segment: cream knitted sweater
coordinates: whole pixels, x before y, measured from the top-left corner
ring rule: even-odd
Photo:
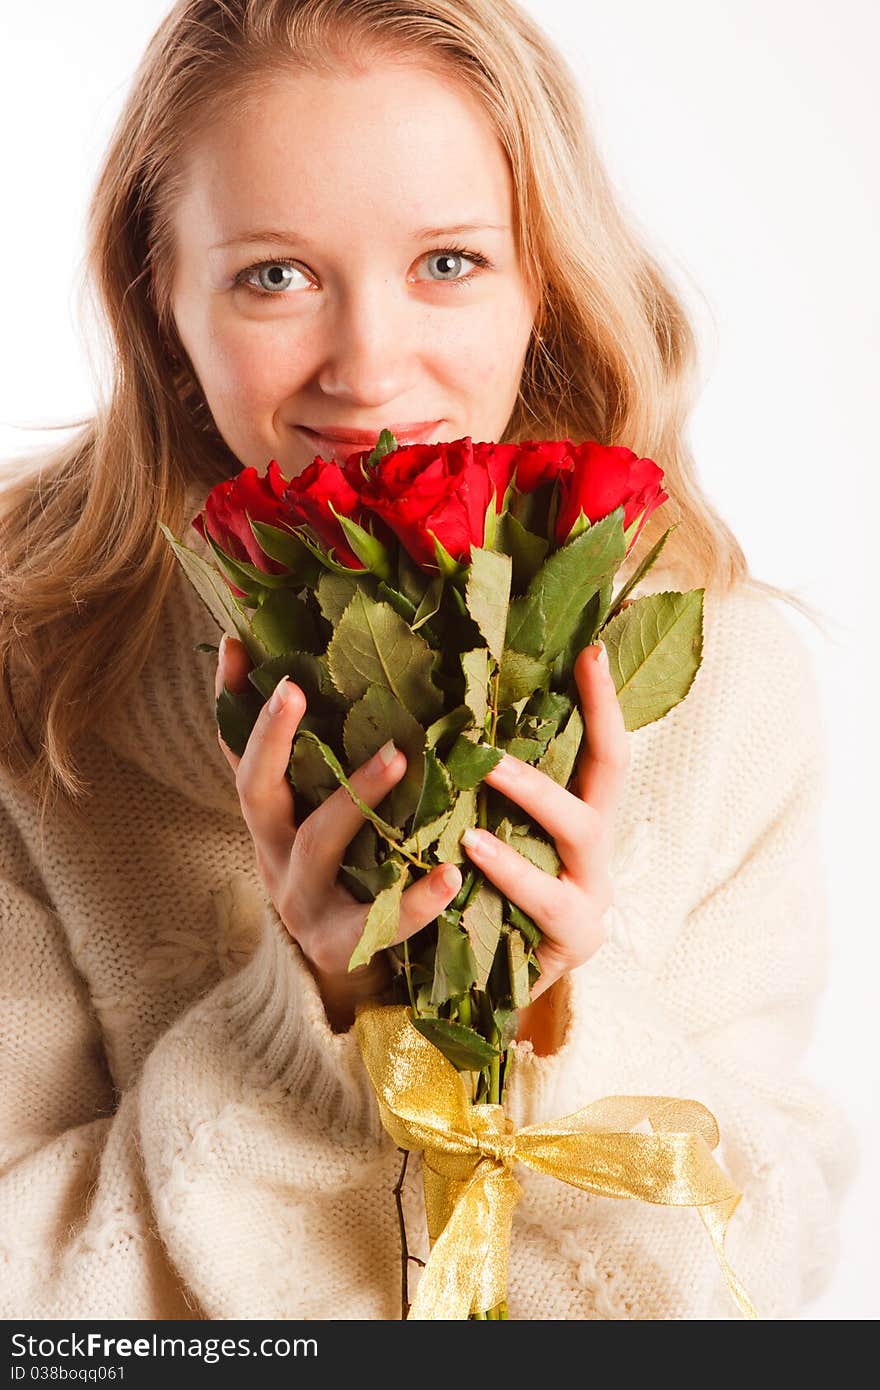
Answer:
[[[193,648],[221,634],[179,570],[165,622],[136,694],[86,746],[84,765],[95,790],[83,811],[59,810],[41,846],[34,808],[0,779],[0,1312],[6,1318],[394,1319],[400,1317],[400,1252],[393,1193],[402,1157],[382,1128],[353,1034],[331,1032],[313,978],[264,891],[229,767],[216,742],[213,689],[215,658]],[[829,960],[818,820],[825,783],[825,735],[809,651],[781,603],[743,590],[706,601],[703,664],[685,701],[662,720],[630,734],[631,764],[618,821],[608,938],[593,958],[561,981],[564,1033],[557,1053],[539,1057],[528,1041],[513,1046],[507,1110],[518,1125],[553,1119],[608,1094],[661,1094],[699,1099],[716,1115],[723,1140],[715,1155],[744,1195],[728,1229],[726,1252],[763,1318],[791,1318],[826,1286],[837,1260],[837,1210],[856,1163],[855,1139],[844,1113],[800,1071]],[[739,1317],[697,1211],[592,1195],[520,1166],[510,1262],[509,1308],[512,1319],[726,1319]],[[412,1156],[404,1195],[410,1250],[427,1256],[419,1160]],[[638,592],[677,585],[654,569]],[[182,520],[178,533],[197,550],[202,541]]]

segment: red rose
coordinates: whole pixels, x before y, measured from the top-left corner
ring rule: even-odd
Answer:
[[[574,445],[570,439],[541,441],[527,441],[517,447],[515,489],[520,493],[530,493],[543,484],[553,481],[563,473],[570,472],[573,466],[571,456]]]
[[[283,494],[288,485],[280,470],[277,460],[272,459],[265,475],[259,475],[253,467],[246,467],[235,477],[215,485],[207,496],[204,508],[191,523],[207,542],[209,535],[226,554],[236,560],[251,564],[266,573],[283,573],[284,566],[265,554],[259,545],[247,518],[281,527],[286,523],[288,510],[283,500]],[[243,591],[236,589],[240,597]]]
[[[488,442],[474,443],[474,461],[486,468],[495,486],[498,507],[500,508],[521,452],[522,445],[514,444],[500,444]]]
[[[339,464],[316,457],[312,463],[288,483],[284,497],[289,525],[307,524],[327,549],[334,551],[333,558],[339,563],[353,569],[363,569],[364,565],[349,547],[343,528],[331,509],[331,503],[340,514],[357,521],[360,509],[359,498]]]
[[[561,472],[559,477],[560,497],[556,528],[556,544],[564,545],[582,510],[590,523],[603,519],[620,506],[624,505],[624,531],[640,513],[644,514],[627,550],[627,556],[637,541],[646,520],[655,509],[669,498],[662,487],[663,471],[650,458],[640,458],[630,449],[620,446],[603,446],[593,441],[571,446],[572,470]]]
[[[477,444],[468,436],[457,441],[405,446],[384,456],[363,475],[361,465],[366,459],[362,453],[347,460],[347,476],[358,488],[362,505],[386,523],[417,563],[436,570],[432,533],[456,560],[467,562],[472,547],[483,545],[486,512],[498,486],[509,478],[514,446]]]

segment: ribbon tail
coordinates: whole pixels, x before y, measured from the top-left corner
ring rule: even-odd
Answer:
[[[458,1198],[449,1218],[432,1246],[429,1258],[423,1271],[408,1315],[411,1320],[466,1320],[472,1311],[493,1307],[506,1298],[507,1280],[507,1254],[510,1244],[513,1209],[522,1194],[520,1186],[508,1171],[484,1161],[477,1166],[470,1182]]]
[[[733,1272],[724,1250],[724,1242],[729,1221],[741,1199],[741,1193],[733,1197],[711,1204],[698,1206],[698,1211],[712,1241],[718,1259],[726,1279],[731,1295],[747,1319],[758,1319],[758,1314],[744,1287]]]

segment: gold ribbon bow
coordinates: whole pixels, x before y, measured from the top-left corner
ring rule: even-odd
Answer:
[[[423,1175],[430,1254],[409,1313],[411,1320],[467,1319],[471,1312],[493,1308],[505,1299],[513,1209],[523,1193],[511,1170],[516,1161],[602,1196],[637,1199],[665,1205],[697,1207],[711,1239],[732,1296],[746,1317],[758,1318],[754,1306],[728,1264],[723,1248],[727,1225],[742,1196],[711,1155],[720,1138],[715,1116],[699,1102],[662,1096],[608,1096],[555,1121],[516,1130],[499,1104],[471,1104],[459,1071],[411,1024],[409,1007],[368,1004],[359,1009],[354,1026],[361,1053],[377,1097],[382,1125],[400,1148],[423,1151]],[[647,1117],[654,1133],[628,1132]]]

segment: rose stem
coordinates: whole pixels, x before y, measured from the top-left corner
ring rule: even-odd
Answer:
[[[402,1201],[402,1190],[408,1163],[409,1151],[399,1149],[404,1155],[403,1162],[397,1184],[393,1187],[397,1208],[401,1245],[401,1303],[402,1307],[401,1320],[407,1320],[409,1311],[408,1290],[408,1247]]]

